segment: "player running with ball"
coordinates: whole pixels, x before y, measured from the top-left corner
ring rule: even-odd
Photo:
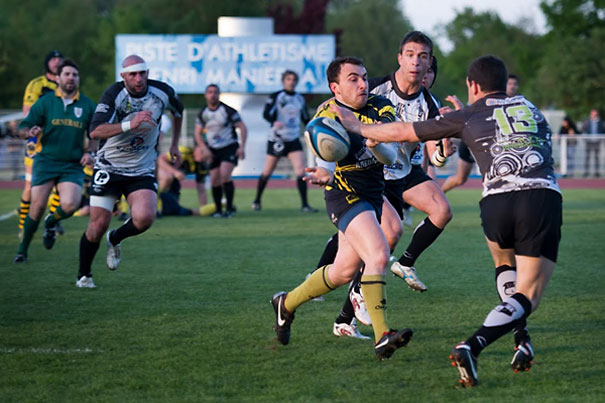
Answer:
[[[377,220],[381,213],[383,198],[382,193],[384,188],[383,163],[391,164],[395,158],[395,148],[382,145],[377,148],[368,148],[363,138],[355,133],[349,133],[351,144],[349,154],[338,163],[333,173],[324,168],[308,168],[311,183],[325,185],[326,209],[334,225],[338,228],[339,248],[333,264],[325,266],[315,271],[301,284],[289,292],[277,292],[271,300],[276,316],[275,329],[278,341],[285,345],[289,343],[291,326],[295,311],[299,306],[338,287],[348,283],[358,272],[362,264],[366,265],[361,281],[361,285],[373,324],[375,343],[374,350],[378,360],[389,358],[395,350],[406,345],[412,336],[412,330],[406,328],[400,331],[389,329],[386,322],[385,274],[389,258],[389,246]],[[391,122],[395,120],[393,105],[384,98],[377,96],[368,96],[367,72],[361,60],[350,57],[340,57],[331,62],[327,70],[328,83],[335,98],[324,105],[316,116],[336,117],[329,109],[331,105],[337,105],[350,111],[355,118],[370,124]]]

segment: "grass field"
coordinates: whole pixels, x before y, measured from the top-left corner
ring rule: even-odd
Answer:
[[[410,327],[416,332],[407,349],[396,352],[390,362],[376,362],[371,342],[333,337],[331,328],[346,293],[341,288],[328,295],[324,302],[310,302],[298,309],[289,346],[278,345],[272,329],[274,314],[268,300],[275,291],[293,289],[314,267],[327,239],[334,231],[325,214],[300,214],[295,190],[268,189],[261,213],[250,211],[253,190],[237,190],[238,216],[232,219],[190,218],[162,218],[147,233],[123,242],[121,268],[110,273],[104,265],[105,245],[101,247],[92,269],[98,289],[77,289],[74,285],[77,269],[79,240],[88,219],[76,217],[63,222],[66,232],[49,252],[42,247],[40,231],[31,246],[28,264],[16,266],[10,263],[17,249],[16,217],[0,222],[0,402],[185,402],[214,401],[303,402],[466,401],[601,402],[605,400],[605,317],[603,313],[605,245],[605,192],[601,190],[570,190],[564,192],[564,225],[558,265],[539,310],[528,320],[537,357],[530,373],[514,374],[508,366],[512,355],[512,335],[501,338],[482,354],[479,361],[479,386],[471,390],[457,389],[457,371],[449,365],[448,354],[453,345],[471,334],[498,300],[494,284],[494,269],[480,229],[477,190],[458,190],[448,193],[455,217],[438,240],[415,264],[429,291],[423,294],[413,293],[397,278],[388,276],[389,324],[395,328]],[[20,196],[17,189],[0,191],[0,214],[12,209]],[[311,191],[312,205],[323,206],[321,191]],[[183,205],[194,205],[194,191],[185,189]],[[411,236],[408,228],[396,252],[401,253]],[[363,333],[371,335],[371,328],[360,326]],[[414,212],[415,223],[424,217]]]

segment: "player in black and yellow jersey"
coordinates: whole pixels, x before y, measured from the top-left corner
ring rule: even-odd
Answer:
[[[351,147],[348,155],[336,165],[333,173],[326,167],[306,168],[310,175],[308,181],[325,186],[326,209],[333,224],[338,228],[339,248],[333,264],[327,265],[315,271],[301,284],[290,292],[278,292],[271,299],[276,315],[275,329],[278,341],[283,344],[289,343],[291,325],[296,308],[308,301],[347,283],[359,272],[361,265],[366,265],[361,281],[361,285],[373,324],[375,343],[374,350],[378,360],[389,358],[395,350],[406,345],[412,336],[411,328],[400,331],[390,330],[386,322],[386,311],[385,275],[389,257],[389,246],[379,223],[382,208],[384,183],[383,164],[391,164],[396,158],[396,149],[385,143],[371,149],[357,133],[349,132]],[[327,70],[329,85],[335,99],[326,103],[315,115],[336,118],[329,105],[337,105],[351,110],[360,121],[370,124],[395,121],[395,112],[391,103],[385,98],[368,94],[367,72],[360,58],[340,57],[331,62]]]
[[[63,59],[63,55],[58,50],[53,50],[46,55],[44,63],[44,74],[31,80],[26,87],[23,102],[23,115],[27,116],[34,103],[42,96],[50,92],[54,92],[57,87],[57,77],[58,69]],[[19,235],[21,238],[25,218],[29,212],[31,196],[31,184],[33,159],[35,155],[41,149],[37,137],[29,137],[26,142],[24,161],[25,169],[25,183],[21,198],[19,210]],[[55,189],[50,199],[50,212],[54,213],[59,204],[59,196]],[[59,224],[58,233],[63,233],[62,227]]]
[[[173,215],[181,216],[202,215],[206,216],[213,214],[216,210],[214,203],[207,205],[204,203],[205,199],[205,180],[208,173],[208,165],[199,158],[199,155],[195,155],[193,147],[179,146],[182,161],[179,167],[174,166],[171,157],[168,153],[163,154],[158,157],[158,169],[157,174],[158,178],[159,190],[158,210],[162,216]],[[194,174],[200,205],[200,209],[191,209],[181,206],[179,202],[181,182],[189,174]]]

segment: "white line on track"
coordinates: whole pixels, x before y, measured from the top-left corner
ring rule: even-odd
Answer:
[[[100,352],[99,350],[95,351],[87,347],[83,348],[71,348],[73,349],[65,348],[0,348],[0,354],[21,354],[25,353],[42,354],[88,354],[96,352]]]
[[[17,215],[17,211],[15,210],[13,210],[8,213],[1,215],[0,216],[0,221],[3,221],[8,219],[12,217],[13,216]]]

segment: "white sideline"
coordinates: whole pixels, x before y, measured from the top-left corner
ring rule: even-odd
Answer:
[[[66,349],[62,348],[0,348],[0,354],[18,354],[22,353],[45,354],[85,354],[96,352],[87,347],[83,348]],[[95,351],[98,352],[102,352],[99,350]]]

